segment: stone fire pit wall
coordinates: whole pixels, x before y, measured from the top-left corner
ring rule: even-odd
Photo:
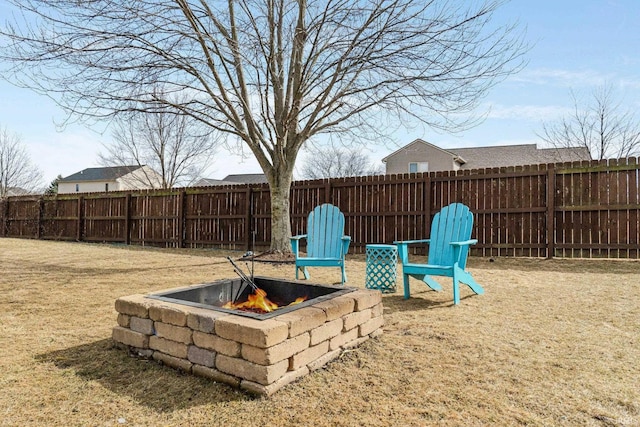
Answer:
[[[139,294],[118,298],[115,304],[118,326],[114,327],[112,337],[118,347],[126,349],[140,357],[154,359],[166,365],[236,387],[258,395],[270,395],[286,385],[323,366],[337,357],[344,349],[356,347],[368,339],[382,334],[383,312],[381,293],[376,290],[356,290],[347,294],[265,320],[258,320],[221,312],[151,299]]]

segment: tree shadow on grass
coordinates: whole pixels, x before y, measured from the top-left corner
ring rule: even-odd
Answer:
[[[154,361],[132,358],[126,351],[115,347],[111,339],[104,339],[99,341],[37,355],[35,360],[42,363],[53,363],[58,369],[71,370],[77,376],[86,381],[96,381],[114,393],[120,395],[127,395],[140,404],[160,412],[168,412],[220,402],[243,401],[254,400],[252,396],[229,386],[163,366]]]

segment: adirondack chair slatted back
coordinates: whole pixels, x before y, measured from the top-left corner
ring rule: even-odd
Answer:
[[[345,220],[344,214],[337,207],[330,204],[323,204],[315,208],[309,215],[307,225],[307,256],[314,258],[342,258],[343,245],[342,238],[344,234]]]
[[[448,243],[470,240],[473,226],[473,215],[467,206],[459,203],[454,203],[443,208],[440,212],[435,215],[432,223],[428,258],[429,264],[436,265],[453,265],[454,261],[454,248]],[[466,265],[468,250],[468,246],[461,246],[460,264],[460,268],[464,269]]]

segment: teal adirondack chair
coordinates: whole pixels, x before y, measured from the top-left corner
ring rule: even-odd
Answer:
[[[477,243],[477,239],[471,239],[473,223],[473,215],[467,206],[459,203],[454,203],[445,207],[434,216],[431,229],[430,239],[422,240],[400,241],[394,242],[397,246],[403,270],[404,298],[408,299],[410,295],[409,276],[421,280],[434,291],[441,291],[442,287],[430,276],[453,277],[453,292],[454,304],[459,304],[460,300],[459,287],[459,281],[467,285],[478,295],[484,294],[484,290],[465,269],[470,245]],[[429,250],[426,264],[409,262],[409,244],[429,243]]]
[[[295,258],[296,280],[301,269],[306,280],[310,278],[306,267],[310,266],[321,267],[341,267],[341,284],[347,281],[345,269],[345,257],[352,237],[344,235],[345,220],[344,215],[337,207],[330,204],[323,204],[318,206],[309,214],[307,222],[307,234],[293,236],[290,241]],[[304,237],[307,241],[307,257],[300,256],[300,242]]]

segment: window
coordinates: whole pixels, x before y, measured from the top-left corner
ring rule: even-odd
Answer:
[[[79,192],[79,184],[75,184],[75,191],[78,192]]]
[[[109,190],[109,183],[105,183],[105,192],[108,192]]]
[[[409,173],[428,172],[428,162],[412,162],[410,163],[409,164]]]

